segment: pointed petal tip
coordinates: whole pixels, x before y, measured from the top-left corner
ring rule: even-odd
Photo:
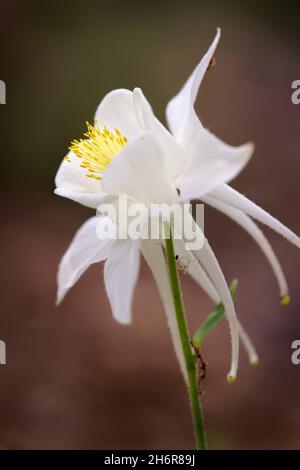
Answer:
[[[290,297],[287,293],[286,295],[282,296],[280,300],[281,304],[281,305],[285,306],[289,305],[290,301]]]
[[[255,149],[255,145],[254,143],[250,141],[241,146],[240,148],[244,148],[243,149],[246,155],[247,153],[248,158],[250,158],[253,154]]]
[[[130,326],[132,322],[131,318],[116,318],[116,316],[114,316],[114,318],[120,325],[125,326]]]
[[[142,92],[141,88],[139,87],[134,87],[133,92],[133,94],[141,94]]]
[[[61,197],[67,197],[68,199],[68,196],[66,196],[66,192],[63,187],[58,187],[54,189],[54,194]]]
[[[64,298],[65,294],[66,293],[61,290],[58,290],[55,302],[55,306],[58,307],[60,305]]]
[[[211,44],[209,51],[213,45],[214,48],[216,48],[220,40],[221,34],[221,29],[222,28],[218,27],[216,28],[216,32],[212,45]]]

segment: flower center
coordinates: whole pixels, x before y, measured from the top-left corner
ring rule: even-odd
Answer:
[[[97,180],[101,179],[105,170],[114,157],[118,154],[128,141],[128,140],[116,127],[113,132],[109,131],[104,125],[103,131],[99,128],[96,121],[95,127],[86,121],[87,131],[84,135],[86,138],[78,140],[73,140],[69,148],[76,156],[82,160],[80,166],[87,170],[86,177],[93,178]],[[70,162],[71,162],[70,158],[66,155],[65,159]]]

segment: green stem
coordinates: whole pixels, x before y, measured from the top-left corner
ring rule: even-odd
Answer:
[[[194,424],[196,443],[197,449],[207,450],[206,440],[201,409],[197,379],[196,374],[196,358],[192,352],[190,340],[181,293],[180,284],[175,258],[174,246],[171,229],[169,223],[165,223],[166,252],[170,283],[172,293],[178,328],[182,346],[185,361],[188,377],[188,389],[190,397],[193,420]]]

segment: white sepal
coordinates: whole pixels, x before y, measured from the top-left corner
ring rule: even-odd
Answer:
[[[127,241],[117,241],[114,250],[105,263],[104,270],[104,279],[106,291],[110,302],[114,318],[121,324],[130,324],[132,315],[132,303],[133,295],[139,272],[140,264],[140,245],[139,241],[125,240]]]
[[[155,240],[144,240],[142,244],[142,252],[148,265],[152,273],[159,291],[163,304],[175,351],[186,384],[188,384],[188,377],[178,328],[171,289],[170,286],[167,268],[166,261],[160,242]]]
[[[300,249],[300,238],[278,220],[272,216],[267,212],[238,192],[229,186],[225,184],[214,190],[211,194],[214,197],[228,204],[241,210],[250,216],[256,219],[262,223],[268,226],[275,231],[287,239],[296,246]]]
[[[168,124],[174,136],[181,142],[187,141],[187,135],[193,133],[195,127],[201,126],[199,119],[197,117],[193,107],[195,102],[199,87],[211,61],[220,38],[220,29],[217,29],[216,35],[210,47],[205,55],[190,76],[180,91],[168,104],[166,110],[166,115]]]
[[[215,198],[208,195],[202,198],[203,202],[204,202],[220,211],[228,216],[246,230],[253,238],[257,243],[267,258],[271,266],[278,283],[280,295],[282,299],[289,296],[287,283],[280,264],[269,242],[263,233],[253,220],[246,214],[242,211]]]
[[[74,238],[62,259],[59,266],[57,280],[58,287],[57,296],[57,305],[61,302],[69,289],[76,283],[79,278],[91,264],[104,260],[112,253],[114,246],[114,240],[100,240],[97,236],[97,228],[98,224],[107,225],[113,223],[106,217],[96,216],[87,220],[76,233]]]

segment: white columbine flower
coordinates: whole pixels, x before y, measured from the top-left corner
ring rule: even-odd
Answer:
[[[288,297],[286,283],[279,264],[269,244],[249,215],[269,225],[299,246],[299,238],[264,211],[256,206],[227,185],[246,165],[253,151],[253,144],[248,144],[237,147],[228,146],[202,126],[194,110],[194,104],[199,86],[213,56],[220,34],[219,30],[210,48],[180,92],[167,106],[167,118],[172,134],[158,121],[141,90],[136,88],[133,92],[121,89],[113,91],[105,96],[97,109],[94,125],[89,124],[84,139],[72,142],[69,153],[62,163],[56,176],[56,194],[69,198],[94,209],[109,199],[112,203],[122,197],[141,203],[148,207],[155,203],[171,204],[200,198],[205,202],[226,213],[243,226],[257,241],[266,254],[276,274],[284,302]],[[187,378],[166,267],[162,244],[154,240],[100,240],[97,236],[97,225],[107,226],[115,223],[102,215],[89,219],[79,230],[61,262],[58,275],[58,303],[91,263],[105,260],[104,281],[114,316],[120,323],[129,323],[131,319],[131,301],[139,270],[140,251],[144,255],[155,277],[164,305],[178,358],[185,378]],[[174,240],[176,249],[181,259],[188,259],[187,270],[215,302],[223,302],[231,330],[232,352],[231,368],[228,377],[230,381],[235,378],[238,365],[238,338],[244,343],[251,362],[257,362],[257,356],[247,336],[237,319],[233,303],[220,266],[206,239],[202,250],[187,251],[184,241]]]

